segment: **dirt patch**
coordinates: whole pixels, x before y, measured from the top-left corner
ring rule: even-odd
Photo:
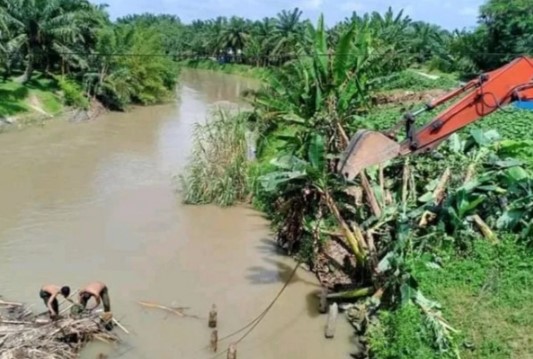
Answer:
[[[322,252],[318,256],[316,263],[316,274],[323,287],[334,290],[340,287],[348,287],[353,284],[353,274],[355,266],[355,261],[347,248],[335,240],[328,240],[325,245]]]
[[[428,102],[447,93],[448,91],[440,89],[433,89],[431,90],[421,91],[417,92],[405,90],[399,90],[389,91],[377,94],[372,97],[372,103],[375,105],[398,104],[407,104],[417,102]]]
[[[28,104],[33,110],[42,114],[48,117],[53,117],[53,116],[44,110],[42,104],[39,99],[35,94],[31,94],[28,98]]]
[[[102,103],[95,99],[91,99],[89,107],[87,110],[83,109],[73,109],[71,114],[69,116],[69,120],[72,122],[77,122],[93,120],[95,119],[107,111],[107,110]]]

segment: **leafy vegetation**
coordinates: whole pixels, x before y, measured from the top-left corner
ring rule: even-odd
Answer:
[[[87,109],[91,100],[98,100],[111,109],[123,110],[130,104],[153,104],[163,101],[172,96],[178,73],[177,63],[164,53],[168,44],[168,36],[180,29],[177,18],[162,16],[150,23],[142,17],[122,19],[114,23],[110,21],[103,5],[96,6],[85,0],[57,0],[53,1],[33,0],[0,1],[0,64],[3,68],[4,91],[17,91],[7,95],[15,101],[3,105],[2,115],[13,115],[31,109],[31,90],[35,83],[32,78],[36,76],[55,82],[55,87],[37,89],[44,102],[52,105],[55,114],[57,107],[52,102],[52,97],[61,93],[63,104]]]
[[[261,76],[266,86],[249,96],[254,109],[235,115],[221,111],[197,129],[192,161],[183,179],[185,203],[216,203],[224,206],[245,201],[251,196],[254,204],[270,217],[280,245],[307,262],[325,287],[332,291],[331,300],[357,300],[370,308],[378,305],[378,325],[368,331],[371,355],[384,358],[453,356],[490,357],[529,355],[532,349],[503,344],[510,332],[523,343],[518,330],[530,330],[530,319],[523,310],[531,294],[511,287],[512,280],[527,289],[526,279],[532,268],[524,263],[530,253],[533,233],[533,176],[531,172],[531,114],[507,107],[449,138],[433,155],[402,158],[369,170],[349,183],[334,171],[338,160],[348,143],[349,136],[361,128],[386,129],[404,113],[408,106],[381,108],[374,98],[383,92],[447,89],[481,72],[494,69],[519,54],[533,52],[531,5],[526,1],[508,2],[489,0],[480,9],[479,26],[472,30],[448,31],[389,9],[385,13],[353,14],[329,29],[321,16],[316,25],[303,19],[300,9],[281,10],[276,17],[254,21],[233,16],[182,23],[178,16],[142,14],[111,21],[104,6],[95,6],[87,0],[0,0],[0,63],[3,69],[1,116],[11,116],[34,106],[54,114],[63,105],[87,108],[95,99],[113,110],[125,110],[131,104],[151,105],[171,98],[179,72],[179,64]],[[480,310],[478,318],[466,310],[493,268],[504,277]],[[487,328],[487,313],[492,312],[509,330],[471,329],[471,321]],[[257,134],[257,159],[250,162],[248,134]],[[471,339],[478,350],[473,355],[463,343]],[[446,273],[427,269],[447,265]],[[435,114],[427,113],[419,118],[420,123]]]
[[[184,202],[190,204],[197,204],[214,203],[218,205],[225,206],[244,201],[250,192],[247,181],[247,152],[248,148],[247,137],[247,126],[246,117],[241,115],[232,115],[231,111],[226,109],[218,109],[205,124],[196,124],[194,131],[194,143],[192,153],[192,160],[186,171],[186,175],[180,177],[184,190]]]
[[[489,43],[481,31],[448,33],[428,24],[413,22],[401,12],[383,14],[354,15],[331,29],[326,29],[322,16],[315,27],[304,20],[289,57],[277,63],[280,67],[265,79],[265,86],[250,97],[254,109],[245,114],[248,122],[258,134],[257,160],[245,163],[254,205],[269,215],[279,245],[308,264],[324,286],[331,291],[330,300],[352,301],[367,308],[367,326],[354,322],[355,331],[369,338],[368,354],[374,358],[499,357],[513,355],[526,358],[531,349],[505,344],[506,336],[529,327],[506,321],[504,315],[526,310],[530,293],[502,284],[494,291],[493,304],[479,307],[479,318],[463,321],[461,317],[476,301],[453,301],[483,289],[480,280],[495,268],[511,282],[532,271],[530,267],[518,265],[531,255],[533,223],[533,174],[529,166],[529,121],[522,111],[506,107],[450,137],[433,153],[397,159],[368,169],[353,181],[346,181],[336,173],[337,160],[348,143],[349,136],[362,128],[384,130],[395,124],[411,105],[381,107],[372,100],[383,91],[407,90],[411,91],[447,89],[458,85],[457,75],[468,76],[490,67],[469,54],[474,49],[481,49]],[[245,49],[252,43],[253,35],[245,36],[242,21],[239,27],[240,40],[233,45],[229,56],[206,52],[220,61],[255,64]],[[486,316],[498,310],[509,331],[476,329],[470,322],[487,326]],[[197,30],[209,31],[226,23],[219,19],[212,23],[196,23]],[[423,73],[435,68],[447,72],[436,79]],[[436,110],[419,117],[417,126],[436,114]],[[506,296],[516,296],[516,307],[506,300]],[[271,19],[263,24],[279,24],[282,19]],[[233,185],[217,190],[232,192]],[[274,44],[267,57],[276,52]]]

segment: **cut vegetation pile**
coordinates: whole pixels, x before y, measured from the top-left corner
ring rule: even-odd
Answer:
[[[43,319],[37,319],[30,309],[20,303],[0,302],[0,359],[32,358],[37,359],[59,358],[64,359],[77,358],[83,347],[89,342],[95,340],[101,340],[107,342],[118,342],[118,337],[106,329],[98,314],[83,314],[75,318],[63,317],[53,322]]]

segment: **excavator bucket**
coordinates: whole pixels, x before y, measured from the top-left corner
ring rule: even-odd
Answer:
[[[343,154],[336,170],[343,175],[348,180],[352,180],[364,169],[370,166],[379,164],[396,157],[400,155],[400,144],[392,140],[380,132],[365,130],[359,130],[352,138]]]

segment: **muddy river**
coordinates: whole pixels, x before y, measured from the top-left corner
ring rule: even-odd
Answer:
[[[0,294],[9,299],[32,303],[38,312],[45,309],[37,294],[42,283],[69,284],[73,290],[93,280],[101,280],[109,285],[113,313],[131,332],[117,349],[95,344],[89,347],[82,357],[95,358],[98,353],[105,352],[112,358],[210,358],[214,355],[206,349],[211,334],[206,320],[175,317],[159,310],[140,307],[137,301],[150,301],[169,306],[189,306],[188,313],[206,317],[213,302],[219,307],[219,335],[223,336],[240,328],[254,318],[268,305],[292,270],[293,261],[277,253],[267,222],[258,213],[246,208],[223,209],[212,206],[186,206],[181,204],[174,177],[182,171],[190,149],[192,124],[204,120],[211,106],[219,101],[237,102],[241,90],[258,85],[253,81],[234,76],[187,69],[182,74],[176,102],[166,105],[136,109],[130,112],[107,114],[95,121],[80,123],[53,121],[45,126],[0,134]],[[342,317],[334,340],[325,340],[323,334],[325,317],[317,314],[314,293],[318,287],[313,275],[300,269],[290,285],[261,323],[238,347],[239,358],[318,358],[349,358],[352,330]],[[219,344],[221,351],[228,347],[227,340]]]

